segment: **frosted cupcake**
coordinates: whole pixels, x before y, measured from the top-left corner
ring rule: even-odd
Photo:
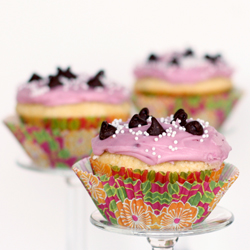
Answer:
[[[209,121],[211,125],[219,128],[228,115],[240,96],[240,92],[235,90],[233,87],[232,79],[233,69],[220,54],[213,54],[197,55],[193,50],[187,49],[186,51],[178,52],[173,52],[160,55],[152,54],[148,57],[147,61],[137,65],[134,70],[134,74],[136,78],[134,89],[135,94],[134,99],[135,105],[140,109],[146,106],[150,109],[152,114],[158,117],[169,115],[179,108],[184,107],[186,111],[191,117],[204,119]]]
[[[127,119],[130,113],[130,104],[128,91],[105,77],[104,71],[99,71],[95,76],[89,76],[85,74],[75,74],[69,68],[65,70],[59,68],[56,75],[44,78],[34,73],[27,83],[22,84],[19,88],[17,94],[17,102],[16,109],[19,120],[15,118],[8,119],[4,122],[11,130],[36,165],[44,167],[71,167],[73,163],[85,156],[90,155],[91,149],[91,140],[98,132],[103,119],[111,122],[114,118]]]
[[[231,164],[223,163],[231,149],[224,137],[205,121],[188,119],[187,115],[184,110],[178,110],[173,116],[157,119],[149,115],[148,109],[144,108],[127,122],[116,120],[111,123],[103,122],[99,135],[92,140],[93,155],[80,161],[73,166],[74,171],[85,187],[104,218],[111,223],[140,230],[180,230],[188,228],[205,220],[218,203],[225,193],[237,178],[239,173],[238,169]]]
[[[149,180],[152,182],[160,181],[162,183],[169,181],[173,183],[176,181],[182,182],[186,180],[200,182],[211,179],[218,180],[224,166],[223,161],[226,159],[231,148],[226,141],[224,136],[215,130],[209,123],[199,119],[199,120],[188,119],[188,116],[183,109],[178,110],[174,115],[164,118],[157,119],[149,115],[148,109],[144,108],[137,114],[132,117],[130,121],[126,122],[121,122],[117,119],[111,124],[103,122],[99,135],[92,140],[92,144],[93,154],[90,160],[94,173],[100,175],[130,177],[134,179]]]

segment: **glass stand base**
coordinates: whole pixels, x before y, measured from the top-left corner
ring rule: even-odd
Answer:
[[[48,174],[56,176],[60,176],[64,178],[67,185],[66,206],[65,216],[66,218],[66,240],[65,244],[66,246],[66,250],[87,250],[88,240],[85,228],[87,224],[88,220],[88,216],[86,216],[86,206],[85,202],[87,198],[87,195],[81,184],[75,174],[71,169],[45,168],[40,167],[36,166],[31,162],[21,161],[16,161],[16,164],[20,167],[27,170],[42,173]]]
[[[124,227],[118,225],[114,225],[109,222],[103,218],[99,211],[93,212],[90,218],[91,223],[95,226],[106,231],[116,233],[128,235],[139,236],[146,237],[153,250],[173,250],[175,245],[177,242],[179,237],[203,234],[216,231],[224,228],[230,225],[234,221],[234,217],[232,213],[224,208],[217,206],[214,210],[204,222],[194,225],[191,229],[173,230],[146,230],[136,229]]]

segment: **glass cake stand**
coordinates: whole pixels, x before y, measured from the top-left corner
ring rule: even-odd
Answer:
[[[173,250],[176,243],[179,237],[196,235],[208,233],[216,231],[224,228],[230,225],[234,221],[234,217],[232,213],[224,208],[217,206],[214,210],[204,222],[195,225],[190,229],[186,229],[173,231],[165,230],[147,230],[133,229],[112,224],[103,218],[99,211],[93,212],[90,218],[91,223],[95,226],[106,231],[114,233],[137,236],[146,237],[148,242],[152,246],[152,250]]]
[[[82,190],[80,181],[76,177],[74,172],[70,169],[46,168],[38,167],[33,163],[26,159],[16,160],[16,164],[20,167],[27,170],[56,176],[60,176],[64,178],[67,184],[66,203],[67,205],[65,214],[66,220],[66,250],[78,250],[87,249],[87,235],[84,229],[86,224],[88,223],[88,217],[85,215],[87,214],[85,210],[84,201],[86,201],[86,192],[81,192]]]

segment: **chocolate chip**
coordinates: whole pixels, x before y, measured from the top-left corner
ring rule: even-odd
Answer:
[[[28,81],[29,82],[36,81],[42,79],[42,77],[41,77],[35,73],[34,73]]]
[[[137,114],[135,114],[131,119],[129,123],[129,128],[134,128],[139,126],[137,125],[143,125],[141,126],[147,125],[147,121],[143,119]]]
[[[89,87],[93,88],[100,87],[104,87],[104,86],[100,80],[99,77],[104,76],[104,71],[102,70],[100,70],[94,77],[90,79],[87,83],[89,86]]]
[[[115,135],[116,129],[117,131],[116,127],[115,127],[111,125],[105,121],[103,121],[101,127],[101,129],[99,135],[100,140],[103,140],[113,135],[114,133]]]
[[[197,121],[192,121],[190,122],[185,125],[186,131],[187,132],[194,135],[203,135],[204,131],[202,125]]]
[[[139,113],[140,118],[144,120],[147,120],[149,116],[149,112],[148,108],[144,107],[146,108],[141,109],[141,111]]]
[[[67,78],[69,79],[78,77],[76,76],[78,75],[73,74],[70,69],[70,67],[69,67],[64,71],[60,68],[58,66],[57,70],[58,70],[57,76],[62,76]]]
[[[168,64],[170,65],[174,65],[179,66],[179,61],[177,57],[173,57],[169,62]]]
[[[148,61],[150,62],[154,61],[158,61],[158,59],[159,59],[157,55],[153,54],[150,54],[149,58],[148,56]]]
[[[214,64],[222,57],[220,56],[222,55],[218,54],[214,56],[212,56],[208,54],[207,54],[203,57],[208,60],[212,63]]]
[[[176,121],[177,119],[181,120],[181,121],[180,125],[183,126],[187,125],[186,124],[186,120],[188,116],[186,112],[182,109],[179,109],[174,115],[173,121]],[[172,121],[171,122],[172,124]]]
[[[52,88],[59,86],[62,86],[63,84],[59,81],[58,76],[49,76],[50,81],[49,81],[48,85],[51,89]]]
[[[149,135],[156,136],[161,134],[166,131],[164,129],[161,125],[157,120],[156,118],[152,117],[151,121],[151,125],[147,130],[147,132]]]
[[[187,57],[194,56],[194,53],[192,49],[189,48],[187,49],[186,50],[183,54],[183,57]]]

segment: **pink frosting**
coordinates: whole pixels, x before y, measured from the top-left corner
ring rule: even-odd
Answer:
[[[144,62],[136,66],[134,70],[134,74],[136,78],[152,77],[161,79],[170,82],[174,84],[192,84],[212,78],[217,77],[231,77],[233,70],[223,59],[220,59],[214,64],[207,60],[202,57],[192,56],[194,57],[182,57],[180,53],[174,52],[176,53],[168,53],[160,57],[158,61]],[[173,56],[180,58],[180,66],[168,64],[172,57]]]
[[[158,120],[162,126],[166,131],[166,135],[165,133],[159,136],[148,136],[144,133],[149,127],[151,123],[149,120],[147,125],[131,129],[128,128],[128,123],[123,123],[117,120],[112,123],[112,125],[118,128],[116,134],[104,140],[100,140],[98,136],[92,139],[92,146],[94,155],[100,155],[106,151],[110,153],[132,156],[150,165],[159,164],[165,162],[186,161],[201,161],[210,164],[217,163],[215,164],[220,164],[227,158],[231,148],[226,141],[224,136],[218,132],[212,127],[203,121],[199,120],[204,128],[204,134],[201,136],[191,134],[183,130],[185,128],[180,126],[177,122],[174,124],[170,124],[172,117],[165,118],[167,119],[162,118]]]
[[[105,87],[89,88],[86,83],[88,80],[90,78],[82,75],[75,79],[60,78],[64,85],[50,89],[47,85],[49,79],[45,79],[23,84],[19,87],[17,94],[17,102],[20,103],[37,104],[41,104],[47,106],[56,106],[61,105],[74,104],[84,102],[100,102],[113,104],[117,104],[125,102],[129,100],[129,92],[125,88],[116,85],[104,79],[102,81]]]

